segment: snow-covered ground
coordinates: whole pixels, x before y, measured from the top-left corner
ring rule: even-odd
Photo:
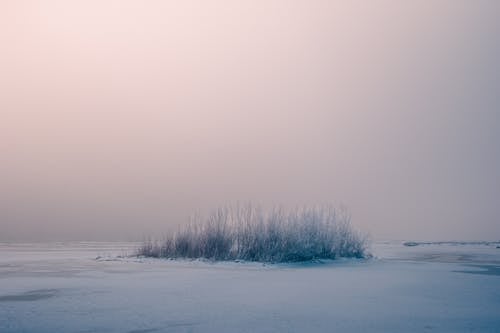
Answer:
[[[198,261],[176,261],[127,257],[138,244],[130,243],[100,243],[0,244],[0,332],[112,332],[135,333],[158,332],[500,332],[500,251],[495,244],[423,244],[411,247],[402,246],[403,241],[375,242],[372,250],[374,258],[366,260],[341,260],[319,263],[266,265],[255,263],[214,263]]]

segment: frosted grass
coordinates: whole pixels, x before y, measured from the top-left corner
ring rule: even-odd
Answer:
[[[328,206],[307,207],[290,210],[276,208],[266,211],[250,204],[243,206],[228,206],[220,208],[206,218],[196,218],[189,225],[179,228],[176,232],[168,234],[160,241],[146,241],[138,250],[138,255],[163,258],[203,258],[213,260],[238,260],[268,262],[296,262],[320,259],[335,259],[339,257],[364,258],[367,254],[367,238],[352,227],[350,215],[344,210]]]

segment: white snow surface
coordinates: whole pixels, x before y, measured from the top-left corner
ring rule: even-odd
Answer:
[[[344,259],[333,261],[296,264],[273,264],[152,259],[130,256],[140,244],[83,242],[30,244],[0,243],[0,333],[19,332],[112,332],[135,333],[162,332],[500,332],[500,250],[495,243],[453,244],[423,244],[411,247],[404,246],[402,241],[374,242],[372,248],[373,258],[364,260]]]

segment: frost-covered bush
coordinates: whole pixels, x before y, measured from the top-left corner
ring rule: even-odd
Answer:
[[[352,228],[350,222],[350,216],[343,210],[339,210],[329,206],[309,207],[291,210],[276,208],[269,211],[250,205],[243,206],[230,206],[218,209],[205,220],[199,219],[173,233],[166,235],[162,241],[146,241],[140,249],[137,254],[150,257],[179,258],[204,258],[214,260],[238,260],[269,262],[291,262],[306,261],[316,259],[334,259],[338,257],[350,257],[361,258],[366,256],[366,238]]]

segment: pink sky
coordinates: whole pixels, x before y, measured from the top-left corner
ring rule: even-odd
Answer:
[[[500,91],[500,2],[494,1],[136,1],[56,1],[42,1],[1,1],[0,11],[0,240],[63,239],[137,239],[182,223],[196,210],[205,211],[229,202],[253,200],[264,205],[285,204],[343,203],[351,209],[354,224],[378,238],[429,239],[500,239],[500,104],[498,98]]]

